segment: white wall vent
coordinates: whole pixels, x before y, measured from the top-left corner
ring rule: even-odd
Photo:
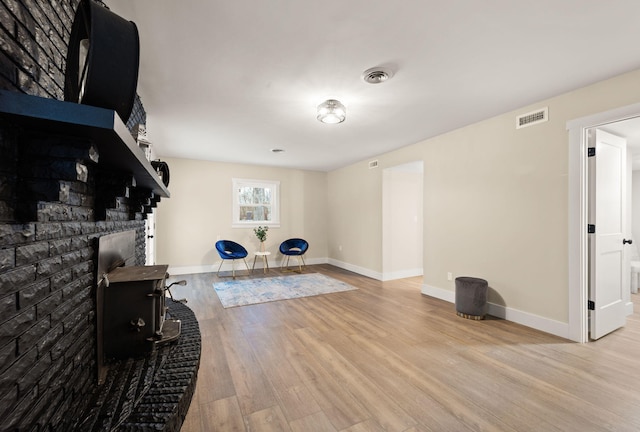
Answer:
[[[374,160],[369,162],[369,169],[377,168],[378,166],[378,160]]]
[[[527,113],[516,116],[516,129],[531,126],[539,123],[548,121],[548,107],[546,107]]]

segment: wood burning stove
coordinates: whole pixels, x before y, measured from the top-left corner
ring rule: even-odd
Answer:
[[[167,268],[166,264],[153,266],[137,266],[119,267],[105,275],[103,293],[103,336],[104,356],[108,359],[112,358],[120,359],[144,354],[152,350],[155,342],[163,339],[163,325],[165,321],[165,294],[164,287]]]
[[[96,294],[97,307],[98,351],[98,381],[103,382],[110,360],[141,356],[149,353],[155,349],[158,344],[166,343],[178,338],[181,330],[181,324],[179,320],[166,319],[166,289],[167,265],[142,266],[128,265],[134,258],[135,250],[135,231],[127,231],[100,237],[98,249],[98,282]]]

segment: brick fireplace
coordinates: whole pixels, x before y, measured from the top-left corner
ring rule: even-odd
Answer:
[[[146,120],[144,109],[138,97],[126,126],[116,117],[108,129],[91,132],[95,122],[103,122],[101,109],[76,106],[89,116],[80,126],[72,124],[78,116],[72,104],[63,102],[64,73],[66,49],[77,0],[46,1],[0,0],[0,169],[0,431],[76,430],[78,419],[85,418],[96,398],[97,375],[95,294],[98,238],[109,234],[133,230],[135,234],[135,265],[145,265],[145,217],[169,191],[154,179],[154,169],[141,163],[138,155],[131,156],[133,139],[128,132]],[[177,356],[196,368],[199,361],[199,332],[192,322],[186,333],[193,337],[184,343],[197,345],[197,355],[164,351],[154,367],[147,360],[140,370],[158,373],[172,366],[164,360]],[[175,314],[196,322],[187,307],[176,305]],[[183,417],[192,394],[179,401]],[[154,429],[160,427],[140,413],[141,422]],[[144,397],[152,397],[151,384],[147,382]],[[180,418],[171,421],[179,430]]]

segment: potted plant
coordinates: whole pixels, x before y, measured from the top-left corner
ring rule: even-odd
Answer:
[[[260,248],[261,252],[264,252],[265,248],[264,243],[266,240],[267,236],[268,226],[259,226],[253,229],[256,236],[260,242]]]

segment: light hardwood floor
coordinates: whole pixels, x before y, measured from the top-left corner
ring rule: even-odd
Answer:
[[[452,304],[420,294],[421,277],[383,283],[327,265],[308,266],[305,272],[323,273],[358,287],[355,291],[227,309],[223,309],[211,285],[218,280],[214,273],[172,278],[189,280],[187,287],[172,286],[174,297],[185,297],[198,318],[202,334],[202,356],[195,396],[181,431],[186,432],[235,431],[354,432],[415,431],[640,431],[640,314],[629,317],[625,327],[594,343],[578,344],[499,319],[471,321],[456,316]],[[268,276],[281,275],[275,269]],[[640,303],[634,294],[637,311]],[[252,277],[262,277],[261,271]]]

